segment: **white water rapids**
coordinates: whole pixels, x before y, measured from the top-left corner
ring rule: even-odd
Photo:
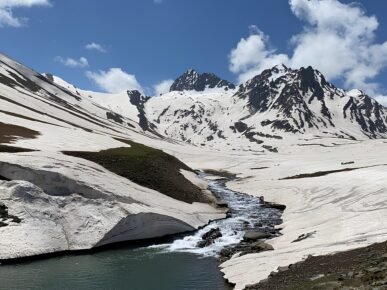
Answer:
[[[161,248],[167,251],[174,252],[186,252],[198,254],[206,256],[218,256],[222,249],[235,245],[242,241],[246,230],[256,230],[274,232],[274,226],[280,223],[281,211],[271,208],[264,207],[262,202],[259,198],[250,196],[242,193],[236,192],[226,188],[226,179],[211,180],[207,179],[209,185],[209,189],[220,199],[227,203],[229,209],[229,213],[227,218],[220,220],[213,221],[206,226],[192,234],[180,239],[176,240],[169,244],[158,245],[153,247]],[[206,247],[201,248],[196,245],[201,241],[204,234],[215,228],[219,228],[223,236],[216,239],[214,243]],[[202,178],[206,179],[206,175],[202,175]]]

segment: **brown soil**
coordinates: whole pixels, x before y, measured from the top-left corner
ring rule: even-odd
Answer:
[[[19,138],[25,138],[30,139],[37,138],[37,137],[40,133],[36,131],[23,127],[15,125],[8,124],[2,123],[0,121],[0,143],[10,143],[18,139]]]

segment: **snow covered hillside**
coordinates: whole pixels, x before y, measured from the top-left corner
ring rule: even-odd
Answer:
[[[190,90],[175,90],[176,84],[172,85],[170,92],[160,97],[151,98],[146,104],[147,117],[155,124],[159,133],[169,137],[197,145],[203,145],[217,148],[230,147],[235,149],[277,151],[282,147],[305,139],[330,137],[357,140],[387,137],[387,130],[386,113],[384,107],[360,91],[355,90],[348,92],[337,88],[325,80],[324,75],[310,67],[293,70],[281,65],[264,71],[259,75],[234,89],[227,85],[197,90],[196,86],[182,85],[184,78],[188,85],[191,81],[187,72],[177,80],[179,86]]]
[[[183,163],[163,152],[131,141],[150,143],[161,138],[154,134],[141,115],[142,97],[133,93],[131,100],[127,93],[115,96],[121,100],[127,98],[127,106],[120,106],[127,117],[117,114],[117,107],[107,108],[95,101],[104,99],[104,95],[79,90],[56,77],[40,74],[3,55],[0,55],[0,144],[0,237],[0,260],[71,250],[80,250],[117,242],[159,237],[195,229],[205,224],[211,219],[224,217],[224,210],[216,209],[214,199],[203,184],[197,185],[194,173]],[[119,166],[110,165],[109,170],[95,163],[70,155],[74,152],[83,152],[101,161],[107,159],[113,165],[116,158],[127,158]],[[130,157],[148,168],[148,179],[141,178],[132,170]],[[151,171],[153,163],[161,165]],[[191,174],[182,174],[181,170],[188,170]],[[103,156],[97,154],[101,150],[105,150]]]
[[[238,87],[212,74],[202,74],[189,70],[175,81],[169,92],[159,97],[144,96],[138,91],[106,94],[84,91],[50,74],[42,75],[0,54],[0,237],[0,260],[60,251],[87,249],[115,242],[155,237],[196,229],[211,220],[225,216],[223,211],[213,206],[216,201],[192,169],[224,170],[236,174],[237,178],[227,184],[229,188],[285,205],[281,235],[265,242],[275,247],[273,251],[235,256],[221,266],[226,278],[240,289],[264,279],[279,267],[298,262],[309,255],[326,254],[355,248],[387,240],[385,222],[387,218],[386,143],[387,131],[386,110],[377,101],[357,90],[347,92],[328,83],[322,74],[312,68],[291,69],[281,65],[267,70]],[[294,242],[301,235],[308,236],[303,241]],[[193,190],[181,194],[186,187]]]
[[[77,89],[56,77],[51,77],[55,83],[112,111],[129,119],[137,121],[143,130],[172,139],[195,145],[218,149],[243,150],[277,152],[286,146],[317,138],[332,138],[354,140],[361,140],[383,138],[387,137],[387,116],[385,108],[375,100],[358,90],[347,91],[337,88],[327,81],[321,73],[311,67],[296,69],[290,69],[283,65],[278,65],[261,73],[245,83],[237,86],[210,73],[201,74],[191,69],[176,79],[169,92],[157,97],[147,97],[136,91],[130,91],[119,94],[104,94],[84,91]]]

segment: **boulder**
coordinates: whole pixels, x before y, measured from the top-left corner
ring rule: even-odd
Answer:
[[[270,202],[265,202],[264,205],[264,207],[268,208],[272,208],[277,209],[281,211],[284,211],[286,208],[286,206],[281,204]]]
[[[206,247],[214,243],[216,239],[217,239],[223,236],[219,228],[215,228],[210,230],[202,236],[202,241],[198,242],[197,246],[201,248]]]
[[[274,250],[273,246],[269,244],[262,242],[257,242],[251,245],[251,251],[254,252],[269,251]]]
[[[249,231],[247,231],[244,235],[244,240],[247,241],[255,241],[257,240],[270,238],[272,235],[269,233],[261,231],[251,230]]]

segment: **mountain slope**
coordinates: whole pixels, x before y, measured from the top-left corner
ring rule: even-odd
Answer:
[[[126,92],[115,97],[125,99],[129,107],[122,105],[125,116],[115,112],[119,107],[106,108],[100,103],[105,95],[83,91],[49,74],[42,75],[5,56],[0,54],[0,143],[0,209],[7,214],[0,214],[0,260],[4,260],[63,251],[82,250],[117,242],[153,238],[193,230],[206,224],[209,220],[224,217],[224,213],[211,205],[214,200],[211,194],[194,181],[195,173],[183,163],[167,153],[138,143],[143,142],[154,146],[173,147],[153,132],[151,126],[144,126],[143,104],[146,100],[138,93]],[[121,173],[115,171],[118,163],[124,170],[131,169],[136,162],[147,166],[147,180],[142,170],[142,179],[125,171]],[[61,151],[75,151],[81,155],[99,156],[95,163],[73,156],[64,155]],[[104,159],[108,157],[109,164],[96,164]]]
[[[159,133],[172,138],[197,145],[204,145],[218,148],[231,147],[235,149],[277,151],[279,147],[299,142],[304,139],[317,138],[342,138],[356,140],[362,140],[372,138],[385,138],[387,134],[386,112],[384,107],[375,100],[361,92],[356,90],[348,92],[335,87],[327,81],[321,73],[311,67],[293,70],[281,65],[264,71],[234,90],[208,89],[202,91],[182,90],[174,91],[174,86],[171,87],[171,92],[162,96],[149,99],[146,104],[147,117],[156,125]],[[181,88],[190,87],[191,79],[187,80],[187,84],[182,83],[183,75],[178,82]]]

